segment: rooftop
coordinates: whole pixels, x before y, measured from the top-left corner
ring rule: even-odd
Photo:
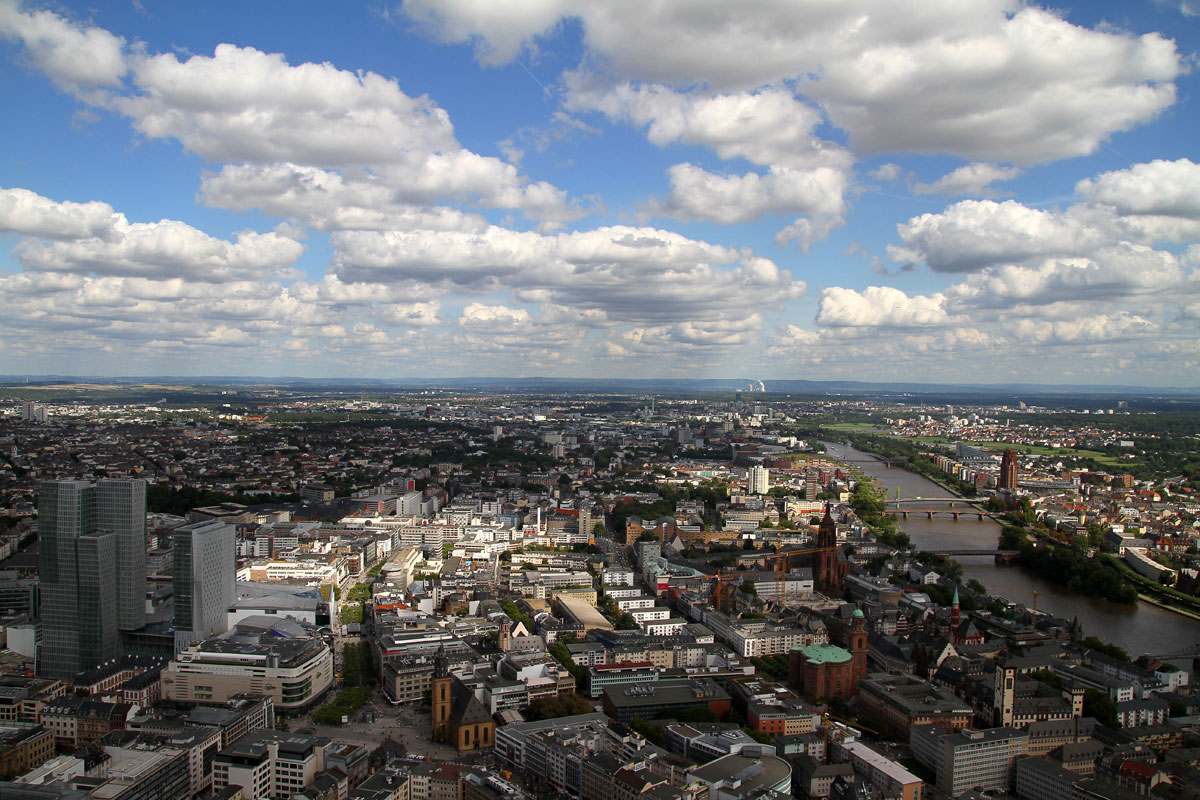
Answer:
[[[816,664],[849,662],[852,658],[852,654],[846,650],[835,645],[814,645],[798,648],[809,663]]]

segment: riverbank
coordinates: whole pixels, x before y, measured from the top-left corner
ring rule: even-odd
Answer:
[[[1115,558],[1114,560],[1118,567],[1127,577],[1129,581],[1139,588],[1139,596],[1149,595],[1155,598],[1154,605],[1187,616],[1200,619],[1200,599],[1189,596],[1175,590],[1152,581],[1134,570],[1127,564]]]
[[[978,495],[976,486],[972,483],[961,481],[938,468],[936,461],[924,452],[915,442],[905,439],[899,439],[888,435],[843,433],[839,436],[831,437],[851,447],[884,460],[889,464],[919,476],[941,487],[956,497],[972,498]]]
[[[1149,603],[1157,607],[1171,612],[1181,616],[1200,621],[1200,613],[1193,612],[1188,610],[1167,604],[1149,595],[1138,593],[1139,600]]]
[[[1147,602],[1132,606],[1114,603],[1102,598],[1083,596],[1062,585],[1043,579],[1021,566],[997,564],[992,556],[956,556],[963,569],[963,580],[977,580],[993,592],[1031,608],[1036,596],[1039,610],[1067,620],[1077,619],[1084,632],[1120,646],[1132,654],[1163,652],[1162,642],[1192,643],[1200,640],[1200,624],[1194,619]],[[941,514],[930,520],[923,515],[912,515],[900,524],[900,530],[907,534],[917,549],[935,552],[942,550],[995,550],[1002,528],[1000,524],[989,518],[977,520],[973,514],[957,521]],[[874,456],[843,444],[830,442],[828,457],[854,465],[892,495],[898,487],[903,497],[955,498],[949,490],[919,475],[898,467],[888,468]]]

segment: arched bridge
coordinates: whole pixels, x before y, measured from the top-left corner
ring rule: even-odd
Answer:
[[[830,459],[840,463],[849,464],[882,464],[889,469],[892,465],[890,460],[882,457],[872,458],[847,459],[845,458],[832,458]]]
[[[935,555],[941,557],[970,556],[993,556],[997,563],[1009,563],[1019,555],[1019,551],[1012,550],[984,549],[957,549],[955,550],[936,550],[930,551]]]
[[[907,520],[910,514],[923,515],[928,519],[934,519],[936,515],[959,520],[961,516],[974,517],[979,521],[991,515],[978,506],[987,500],[960,498],[927,498],[916,497],[887,501],[886,506],[888,510]]]

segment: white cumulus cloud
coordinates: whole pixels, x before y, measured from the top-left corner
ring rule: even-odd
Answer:
[[[1020,175],[1022,171],[1014,167],[1004,167],[984,162],[973,162],[954,170],[931,184],[917,183],[913,190],[918,194],[942,194],[951,196],[968,194],[979,195],[994,182],[1010,180]]]
[[[125,40],[97,27],[79,25],[49,10],[23,12],[19,0],[0,0],[0,36],[21,42],[34,66],[41,70],[58,86],[68,91],[77,91],[119,85],[127,70],[124,51]]]

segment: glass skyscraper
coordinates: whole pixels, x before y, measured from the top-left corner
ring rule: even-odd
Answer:
[[[38,522],[42,634],[37,672],[44,677],[69,678],[120,654],[119,629],[144,625],[145,577],[145,482],[140,480],[111,480],[94,485],[84,481],[52,481],[41,483]]]
[[[235,548],[236,528],[228,523],[212,520],[177,528],[173,533],[173,589],[175,620],[175,646],[178,651],[195,642],[203,640],[228,630],[227,611],[236,598],[236,555]]]

